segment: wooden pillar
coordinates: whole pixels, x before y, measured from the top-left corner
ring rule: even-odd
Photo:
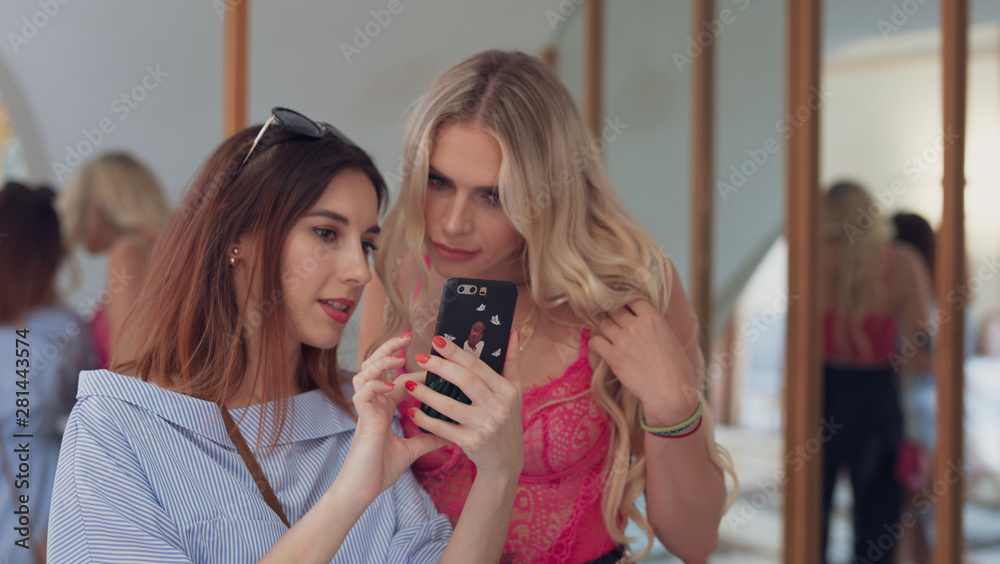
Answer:
[[[714,216],[713,209],[714,137],[714,42],[710,42],[692,62],[691,167],[691,236],[690,261],[692,275],[690,293],[694,310],[700,325],[700,346],[707,368],[711,346],[712,312],[711,305]],[[691,23],[691,37],[697,37],[702,30],[703,22],[715,19],[714,0],[695,0]],[[706,377],[706,385],[712,384]]]
[[[787,0],[787,62],[788,66],[786,112],[794,115],[800,107],[810,108],[810,116],[794,132],[788,141],[786,156],[786,232],[789,250],[789,294],[798,298],[789,304],[786,356],[785,405],[785,453],[805,449],[807,440],[816,436],[821,416],[822,373],[820,369],[817,291],[818,268],[819,162],[819,109],[810,106],[810,96],[815,107],[814,89],[819,89],[820,42],[822,6],[820,0]],[[784,515],[783,562],[795,564],[819,563],[821,552],[820,533],[822,453],[807,459],[801,458],[785,463]],[[804,460],[804,467],[793,466]]]
[[[964,169],[966,108],[968,0],[943,0],[942,5],[944,130],[954,142],[945,146],[943,157],[943,209],[937,256],[937,299],[942,308],[949,308],[950,322],[942,325],[936,349],[935,366],[938,393],[937,448],[934,470],[935,483],[942,481],[948,488],[937,499],[935,510],[936,531],[933,561],[937,564],[951,564],[963,561],[962,507],[963,503],[963,474],[953,468],[962,468],[963,442],[963,417],[964,303],[953,305],[949,300],[950,290],[965,284],[964,203]]]
[[[741,364],[741,357],[734,355],[733,362],[725,363],[714,380],[711,381],[706,394],[711,404],[718,423],[724,425],[730,425],[738,420],[739,410],[739,402],[733,399],[739,394],[734,392],[739,384],[736,377],[737,371],[737,365]],[[710,354],[716,354],[722,357],[727,354],[732,354],[734,344],[737,338],[736,331],[736,319],[734,313],[722,328],[720,338],[710,345]]]
[[[583,108],[585,117],[593,135],[599,135],[601,130],[601,124],[603,117],[603,101],[602,96],[603,74],[603,0],[588,0],[585,5],[584,22],[584,93]]]
[[[240,0],[227,5],[225,16],[224,59],[224,98],[223,102],[224,124],[224,139],[246,127],[247,122],[247,111],[248,23],[249,0]]]

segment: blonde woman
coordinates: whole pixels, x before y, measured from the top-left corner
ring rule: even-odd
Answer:
[[[151,171],[131,155],[124,153],[107,153],[92,161],[73,176],[58,198],[58,206],[63,226],[64,238],[69,249],[81,244],[92,254],[107,252],[107,288],[95,300],[96,306],[88,308],[93,316],[90,322],[101,367],[108,367],[111,357],[111,346],[120,329],[126,314],[134,303],[144,278],[154,241],[170,217],[170,209],[159,183]]]
[[[897,377],[900,371],[919,372],[930,370],[930,335],[925,332],[931,299],[929,274],[916,251],[909,246],[891,241],[892,231],[888,222],[873,205],[873,198],[858,185],[844,181],[833,186],[824,196],[822,215],[821,269],[819,278],[824,374],[824,416],[837,430],[824,445],[823,493],[823,540],[820,549],[825,552],[832,497],[838,471],[843,467],[849,468],[854,500],[854,561],[874,560],[871,545],[883,553],[879,561],[893,562],[894,546],[884,547],[885,525],[899,522],[902,490],[894,474],[897,450],[904,434]]]
[[[428,357],[438,302],[444,280],[458,276],[505,280],[518,284],[520,291],[513,322],[521,334],[525,460],[505,548],[505,562],[616,562],[627,558],[625,526],[632,519],[686,562],[702,562],[716,547],[718,526],[727,500],[723,472],[732,470],[728,455],[714,442],[711,416],[699,393],[702,371],[696,320],[677,274],[657,242],[638,225],[612,187],[599,159],[585,157],[592,137],[569,94],[553,71],[536,59],[518,52],[485,51],[462,61],[441,75],[417,104],[405,133],[401,189],[385,223],[381,250],[374,256],[378,277],[365,300],[359,346],[373,349],[404,328],[414,332],[406,369],[434,370],[437,359]],[[417,460],[414,471],[441,511],[456,519],[477,468],[455,447],[449,445]],[[414,407],[436,394],[423,385],[408,385],[412,399],[401,405],[405,433],[412,435],[431,420]],[[634,502],[646,492],[646,515]]]

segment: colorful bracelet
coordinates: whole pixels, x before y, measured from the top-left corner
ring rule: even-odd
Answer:
[[[700,400],[698,406],[693,415],[682,423],[670,427],[654,428],[648,425],[643,414],[641,417],[641,428],[645,431],[660,437],[669,438],[680,438],[694,433],[700,427],[703,405]]]
[[[680,434],[664,435],[655,435],[662,438],[682,438],[693,434],[700,428],[702,421],[701,417],[691,429]]]

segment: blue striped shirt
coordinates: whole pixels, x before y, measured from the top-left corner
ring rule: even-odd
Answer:
[[[244,462],[229,438],[216,404],[168,391],[143,381],[104,370],[81,372],[77,402],[67,424],[56,473],[48,543],[48,561],[53,564],[68,562],[232,563],[257,562],[288,530],[265,502]],[[343,466],[355,429],[355,422],[317,390],[295,396],[275,450],[262,447],[256,457],[292,524],[319,500]],[[379,496],[350,531],[333,562],[372,563],[437,562],[451,534],[451,526],[408,470],[395,484]],[[261,405],[230,411],[236,421],[247,412],[239,427],[251,449],[256,443]],[[276,419],[272,403],[265,418],[264,437],[269,437]],[[398,419],[393,421],[394,431],[400,432]]]

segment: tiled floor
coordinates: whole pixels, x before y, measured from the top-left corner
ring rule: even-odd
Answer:
[[[720,549],[707,561],[712,564],[773,564],[781,562],[780,556],[782,528],[780,491],[774,487],[774,474],[780,469],[781,437],[772,435],[749,435],[733,429],[721,428],[717,430],[717,440],[729,449],[734,459],[741,484],[740,496],[720,525]],[[963,515],[967,550],[965,564],[1000,564],[1000,504],[996,503],[997,492],[979,492],[974,497],[989,501],[982,503],[967,503]],[[832,523],[829,554],[832,564],[848,564],[850,555],[851,533],[849,510],[851,502],[849,488],[839,486],[835,496],[835,512]],[[644,562],[655,564],[675,564],[681,562],[672,556],[657,541],[651,554]],[[629,534],[644,539],[640,531],[634,528]]]

